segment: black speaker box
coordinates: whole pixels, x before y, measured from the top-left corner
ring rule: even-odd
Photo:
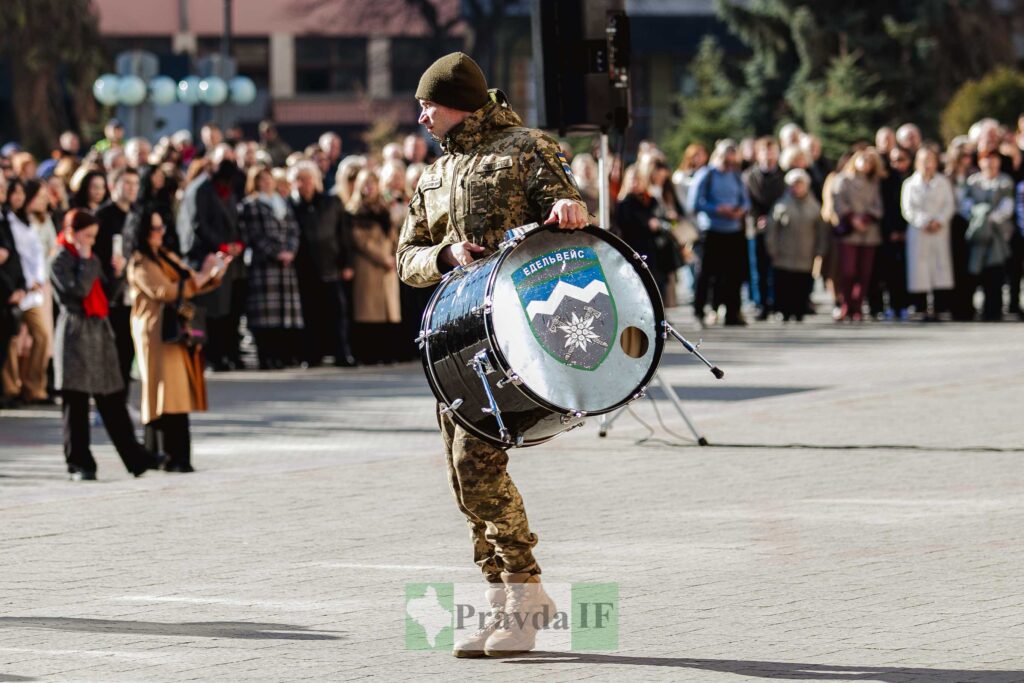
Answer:
[[[625,0],[532,0],[531,13],[534,65],[537,82],[538,127],[563,133],[575,130],[623,130],[628,126],[629,110],[628,89],[622,79],[616,88],[608,61],[610,55],[628,63],[628,52],[609,50],[609,11],[622,11]],[[622,21],[619,25],[620,39],[625,39],[628,51],[628,36],[620,35],[624,28],[628,32],[628,24]]]

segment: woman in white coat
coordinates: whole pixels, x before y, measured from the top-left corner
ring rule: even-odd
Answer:
[[[908,223],[906,242],[907,278],[908,292],[922,294],[933,293],[932,311],[926,316],[926,320],[937,320],[937,314],[948,305],[946,294],[954,285],[950,235],[950,223],[956,209],[954,193],[948,178],[938,172],[938,153],[931,148],[923,147],[916,154],[915,172],[903,185],[901,197],[902,214]]]

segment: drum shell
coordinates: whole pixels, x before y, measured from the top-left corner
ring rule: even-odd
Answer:
[[[506,248],[466,267],[458,269],[444,278],[425,310],[421,331],[421,345],[425,372],[432,389],[444,408],[460,398],[463,403],[452,413],[455,420],[472,434],[499,447],[535,445],[582,424],[587,415],[549,402],[525,385],[515,381],[516,371],[507,360],[495,335],[491,301],[496,279],[514,248]],[[657,286],[640,257],[615,236],[597,228],[587,228],[586,231],[606,242],[632,264],[647,293],[656,323],[651,365],[635,390],[609,406],[589,411],[589,415],[598,415],[618,409],[642,395],[657,369],[664,343],[660,332],[664,311]],[[514,437],[523,437],[516,444],[501,441],[496,418],[484,411],[490,404],[479,377],[470,365],[475,355],[484,351],[492,369],[486,376],[505,425]]]

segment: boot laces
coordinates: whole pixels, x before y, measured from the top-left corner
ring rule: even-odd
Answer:
[[[501,624],[503,610],[503,606],[497,603],[493,603],[488,617],[480,628],[475,631],[470,637],[476,637],[496,630]]]

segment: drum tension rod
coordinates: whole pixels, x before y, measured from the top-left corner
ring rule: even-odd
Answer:
[[[457,398],[449,405],[442,404],[442,408],[440,410],[440,415],[447,415],[453,412],[459,408],[464,402],[462,398]]]
[[[501,412],[498,406],[486,375],[494,370],[486,349],[482,349],[476,353],[468,364],[473,369],[480,379],[489,403],[489,407],[480,408],[483,413],[493,415],[497,423],[501,440],[505,443],[512,443],[512,438],[502,419]]]
[[[724,371],[711,363],[699,352],[700,342],[696,347],[687,340],[676,330],[671,326],[667,320],[662,320],[663,331],[662,335],[665,339],[669,333],[682,344],[690,353],[694,355],[708,367],[714,376],[718,379],[724,378]]]

